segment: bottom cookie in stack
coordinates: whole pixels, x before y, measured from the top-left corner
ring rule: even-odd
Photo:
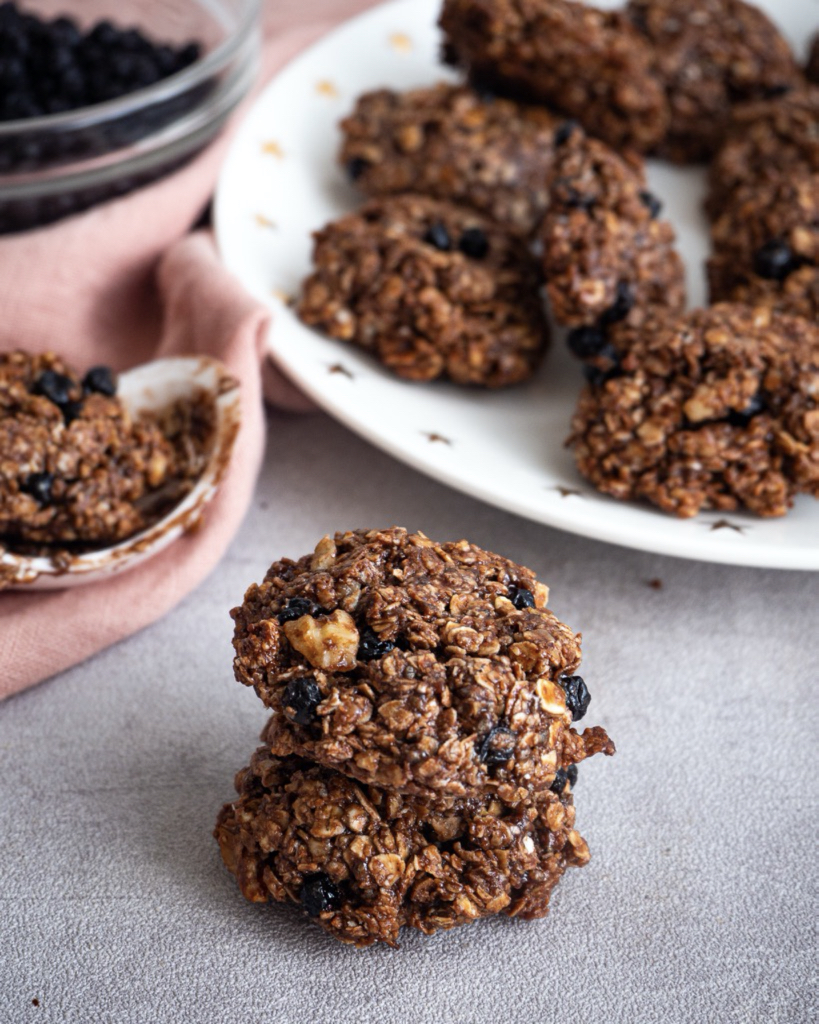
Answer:
[[[276,901],[298,903],[327,931],[340,940],[363,948],[379,940],[396,947],[400,928],[408,925],[429,934],[495,914],[537,919],[547,913],[551,892],[567,867],[584,865],[589,859],[588,845],[574,828],[572,787],[578,777],[576,765],[558,772],[552,787],[530,803],[509,806],[490,794],[451,804],[364,785],[333,770],[296,757],[276,758],[262,745],[235,779],[238,799],[220,810],[215,832],[225,864],[236,877],[244,896],[252,902]]]

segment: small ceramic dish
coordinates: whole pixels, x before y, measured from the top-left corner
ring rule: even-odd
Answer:
[[[75,554],[56,549],[53,556],[28,556],[0,549],[0,579],[3,588],[58,589],[90,583],[131,568],[155,556],[184,534],[196,528],[207,505],[214,496],[227,468],[240,423],[239,384],[218,361],[202,356],[155,360],[119,375],[118,396],[133,416],[149,411],[159,413],[180,401],[197,399],[203,395],[211,396],[215,412],[214,427],[204,470],[186,496],[150,527],[112,546]]]

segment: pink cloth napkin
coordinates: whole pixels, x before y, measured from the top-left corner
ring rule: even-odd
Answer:
[[[220,265],[210,232],[187,234],[210,199],[231,132],[225,133],[186,167],[151,186],[51,226],[0,239],[0,349],[54,350],[80,369],[102,363],[121,370],[158,356],[196,352],[220,358],[241,382],[242,424],[228,473],[198,532],[179,539],[162,558],[88,587],[52,592],[7,592],[0,594],[0,699],[59,672],[158,619],[204,579],[219,560],[241,524],[252,495],[264,448],[263,380],[267,399],[291,411],[309,409],[308,401],[268,365],[262,379],[263,341],[268,324],[268,312]],[[268,0],[265,8],[262,82],[334,23],[372,4],[365,0]]]

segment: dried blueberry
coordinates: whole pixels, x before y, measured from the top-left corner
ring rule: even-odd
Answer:
[[[286,686],[282,700],[282,707],[291,712],[292,719],[300,725],[308,725],[316,719],[315,711],[323,698],[317,683],[309,677],[291,679]]]
[[[572,185],[566,183],[563,187],[563,201],[567,207],[583,209],[588,211],[595,205],[596,201],[594,196],[585,195]]]
[[[508,597],[516,609],[521,610],[535,606],[535,600],[534,595],[531,590],[515,585],[508,587]]]
[[[31,473],[26,477],[21,486],[22,491],[32,496],[38,503],[42,507],[50,505],[52,501],[52,490],[54,479],[53,474],[47,472]]]
[[[358,180],[371,165],[369,161],[361,157],[353,157],[346,163],[346,168],[349,178],[354,181]]]
[[[388,640],[382,640],[370,627],[365,627],[360,634],[360,641],[357,656],[358,660],[363,661],[370,661],[385,655],[394,649],[395,643]]]
[[[572,721],[577,721],[583,718],[587,711],[591,698],[590,694],[583,678],[579,676],[561,676],[558,681],[565,691],[566,705],[572,715]]]
[[[335,909],[341,902],[342,897],[338,888],[326,874],[318,873],[307,877],[304,882],[299,892],[299,898],[308,914],[312,917],[318,917],[323,913]]]
[[[442,251],[449,251],[451,248],[451,240],[446,227],[442,222],[438,221],[433,223],[428,229],[424,236],[424,241]]]
[[[650,192],[642,190],[639,194],[640,201],[645,205],[649,212],[651,219],[656,219],[659,215],[663,206],[662,202]]]
[[[582,367],[582,371],[585,378],[592,387],[600,387],[618,374],[619,368],[617,364],[609,369],[603,369],[593,364],[586,364]]]
[[[476,745],[476,752],[480,760],[488,765],[504,763],[513,756],[516,740],[515,734],[505,726],[496,726]]]
[[[765,410],[765,402],[763,396],[757,392],[750,400],[747,406],[742,410],[730,410],[728,416],[728,420],[731,425],[740,427],[744,427],[748,425],[753,417]]]
[[[554,145],[557,147],[564,145],[579,126],[579,124],[576,120],[570,119],[561,123],[556,129],[554,137]]]
[[[576,784],[578,772],[577,767],[574,764],[565,769],[558,769],[550,789],[554,793],[560,795],[564,791],[567,781],[573,789]]]
[[[590,358],[599,355],[608,344],[604,331],[600,326],[588,325],[570,330],[566,338],[567,346],[572,353],[582,359]]]
[[[97,392],[108,397],[113,397],[116,393],[117,387],[114,375],[109,367],[105,366],[97,366],[90,369],[86,374],[82,382],[85,393]]]
[[[69,400],[60,406],[63,416],[65,424],[69,425],[81,415],[83,407],[82,401]]]
[[[482,229],[475,227],[465,229],[460,239],[458,247],[462,253],[471,258],[478,259],[482,259],[487,255],[489,248],[489,243],[485,234]]]
[[[312,602],[304,598],[296,597],[289,600],[278,616],[277,619],[280,624],[300,618],[306,615],[311,615],[315,616],[320,609]]]
[[[33,394],[41,395],[60,407],[69,402],[71,389],[73,388],[73,382],[70,377],[59,373],[53,370],[45,370],[35,381],[31,390]]]
[[[630,284],[626,281],[621,281],[617,284],[615,301],[613,305],[602,314],[601,323],[606,324],[614,323],[620,321],[626,317],[634,305],[635,299],[634,293]]]
[[[754,272],[765,279],[782,280],[797,268],[799,260],[787,242],[781,239],[772,239],[765,243],[754,253],[753,264]]]

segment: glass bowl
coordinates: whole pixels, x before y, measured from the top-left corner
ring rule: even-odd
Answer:
[[[83,0],[82,6],[67,0],[23,0],[17,5],[26,12],[50,19],[63,15],[73,18],[84,31],[103,19],[121,28],[137,28],[154,42],[178,47],[195,40],[203,48],[199,59],[179,72],[149,86],[116,99],[58,114],[0,123],[0,235],[43,225],[154,181],[187,162],[219,133],[225,122],[252,85],[258,72],[260,43],[259,20],[260,0],[163,0],[146,4],[137,0]]]

